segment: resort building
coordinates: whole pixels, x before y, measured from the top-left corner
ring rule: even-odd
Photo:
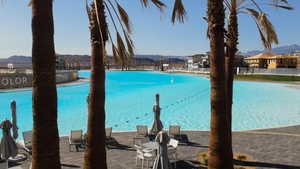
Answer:
[[[297,50],[293,52],[289,55],[292,56],[298,56],[297,61],[297,68],[300,69],[300,50]]]
[[[297,68],[297,64],[299,63],[299,56],[295,56],[279,55],[274,54],[270,53],[262,53],[260,54],[246,58],[245,57],[245,62],[252,68],[265,68],[269,69],[282,68]]]
[[[56,56],[56,70],[64,70],[66,67],[66,62],[65,58],[58,56]]]
[[[209,55],[201,54],[196,54],[198,55],[189,56],[187,60],[187,66],[189,70],[200,68],[208,68],[209,66]]]
[[[300,56],[300,51],[298,50],[295,51],[291,53],[290,52],[290,56]]]

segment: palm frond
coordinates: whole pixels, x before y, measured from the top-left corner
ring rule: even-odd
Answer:
[[[129,56],[134,56],[134,45],[132,40],[129,35],[127,35],[124,31],[125,40],[127,45],[127,49]]]
[[[279,42],[278,39],[277,34],[272,24],[267,17],[268,16],[264,13],[261,13],[253,9],[247,8],[246,9],[248,12],[254,19],[257,27],[263,44],[265,48],[269,49],[271,48],[273,43],[276,44],[280,43]]]
[[[162,11],[163,11],[163,10],[166,6],[164,3],[159,0],[152,0],[151,2],[159,9]]]
[[[183,23],[184,23],[184,22],[186,15],[186,11],[182,2],[182,0],[175,0],[175,1],[172,14],[172,23],[175,23],[177,21]]]
[[[89,1],[85,0],[86,11],[88,16],[89,21],[91,21],[91,10],[88,4],[88,2]]]
[[[120,59],[119,52],[117,48],[114,44],[112,44],[112,48],[113,58],[116,63],[120,63]]]
[[[148,0],[140,0],[141,3],[143,7],[147,8],[149,5],[149,4]]]
[[[166,5],[160,0],[151,0],[151,1],[156,7],[162,11],[165,6],[166,8]],[[140,0],[141,3],[143,7],[148,8],[149,6],[149,0]]]
[[[224,4],[226,5],[224,5],[227,9],[231,9],[231,4],[228,0],[224,0]]]
[[[118,3],[117,2],[117,7],[119,14],[120,17],[126,28],[129,33],[132,33],[131,23],[129,17],[127,13],[122,6]]]
[[[28,6],[30,6],[31,7],[33,2],[34,1],[30,0],[28,4]]]
[[[101,28],[100,17],[99,19],[100,14],[98,13],[99,9],[98,7],[97,0],[94,0],[91,4],[91,13],[93,16],[94,14],[97,22],[96,23],[97,27],[98,26],[100,37],[100,44],[101,42],[103,56],[107,56],[105,54],[106,50],[105,52],[104,42],[105,44],[104,40],[104,36],[103,31]]]
[[[258,23],[256,21],[256,25],[259,32],[260,36],[263,46],[267,49],[271,49],[271,47],[272,45],[267,41],[265,36],[260,27]]]
[[[241,7],[245,4],[246,0],[237,0],[237,7]]]
[[[275,4],[269,4],[272,6],[278,8],[289,10],[293,10],[294,8],[290,6],[283,5]]]
[[[276,4],[277,2],[277,4],[280,3],[288,4],[288,0],[273,0],[273,4],[274,2]]]
[[[113,17],[112,18],[112,14],[107,4],[105,3],[104,3],[106,6],[108,10],[108,12],[110,16],[114,26],[117,33],[117,44],[121,44],[116,46],[118,46],[118,57],[122,57],[121,60],[122,63],[126,61],[126,57],[128,56],[127,52],[130,55],[134,55],[134,45],[132,39],[131,39],[129,34],[132,32],[126,28],[125,30],[122,23],[124,23],[119,15],[119,13],[117,13],[116,9],[110,1],[111,0],[108,0],[109,3],[115,14],[116,15],[119,22],[121,26],[125,40],[127,45],[127,50],[123,41],[124,41],[120,35],[116,26],[115,26],[116,24]],[[127,15],[127,19],[129,20],[127,13],[124,15]],[[123,11],[125,12],[124,8]],[[126,18],[125,19],[126,21]],[[122,44],[124,45],[121,45]]]
[[[246,8],[246,11],[252,16],[256,19],[258,19],[259,15],[259,12],[254,9],[250,8]]]
[[[255,0],[250,0],[250,3],[251,1],[253,5],[261,12],[262,12],[262,10],[258,4],[258,2],[257,4]]]
[[[126,58],[126,49],[122,38],[119,32],[117,32],[117,44],[119,56],[123,64],[124,62],[125,64]]]
[[[279,43],[277,35],[274,27],[270,21],[269,20],[266,14],[265,13],[261,13],[259,17],[259,23],[261,27],[264,31],[264,33],[268,36],[266,36],[267,38],[267,42],[268,40],[271,44],[273,43],[277,44]]]

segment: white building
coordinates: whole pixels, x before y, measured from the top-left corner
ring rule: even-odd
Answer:
[[[195,55],[188,57],[187,64],[188,70],[194,70],[200,68],[205,68],[209,67],[209,56],[204,54],[198,54],[196,55]]]
[[[12,63],[8,63],[7,66],[8,69],[14,69],[14,64]]]

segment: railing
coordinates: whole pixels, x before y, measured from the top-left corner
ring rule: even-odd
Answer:
[[[279,75],[300,76],[300,69],[292,68],[283,68],[271,69],[255,68],[251,68],[239,67],[235,69],[235,72],[238,74],[253,74],[272,75]],[[209,74],[210,72],[210,68],[193,68],[191,69],[169,69],[165,71],[170,72],[181,72],[190,73]]]
[[[287,75],[296,76],[300,76],[300,69],[290,68],[283,68],[271,69],[255,68],[237,68],[237,73],[240,74],[257,74],[274,75]]]
[[[192,73],[196,73],[205,74],[209,74],[210,72],[210,68],[193,68],[191,69],[168,69],[165,71],[170,72],[177,72]]]
[[[15,73],[21,73],[30,74],[34,73],[32,71],[32,69],[0,69],[0,74],[4,74]],[[58,70],[55,72],[77,72],[77,70]]]

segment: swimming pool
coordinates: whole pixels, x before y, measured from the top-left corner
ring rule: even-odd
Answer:
[[[106,127],[113,127],[113,131],[124,131],[135,130],[135,125],[144,124],[151,126],[153,119],[152,107],[156,93],[160,93],[162,110],[161,115],[161,119],[166,129],[170,125],[181,125],[183,129],[198,130],[209,130],[210,118],[210,87],[209,80],[205,77],[193,75],[172,74],[149,72],[107,72],[107,80],[106,86],[107,90],[106,105]],[[289,125],[300,124],[300,90],[298,89],[289,87],[285,84],[246,82],[239,81],[234,83],[233,118],[233,130],[241,130],[276,127]],[[89,82],[79,83],[80,84],[64,85],[58,87],[58,122],[60,135],[67,135],[71,129],[81,129],[86,130],[87,116],[87,108],[86,99],[89,89]],[[16,100],[19,132],[32,129],[32,90],[19,91],[0,92],[0,116],[1,120],[11,118],[10,113],[10,100]],[[90,72],[83,71],[78,74],[82,77],[89,77]]]

